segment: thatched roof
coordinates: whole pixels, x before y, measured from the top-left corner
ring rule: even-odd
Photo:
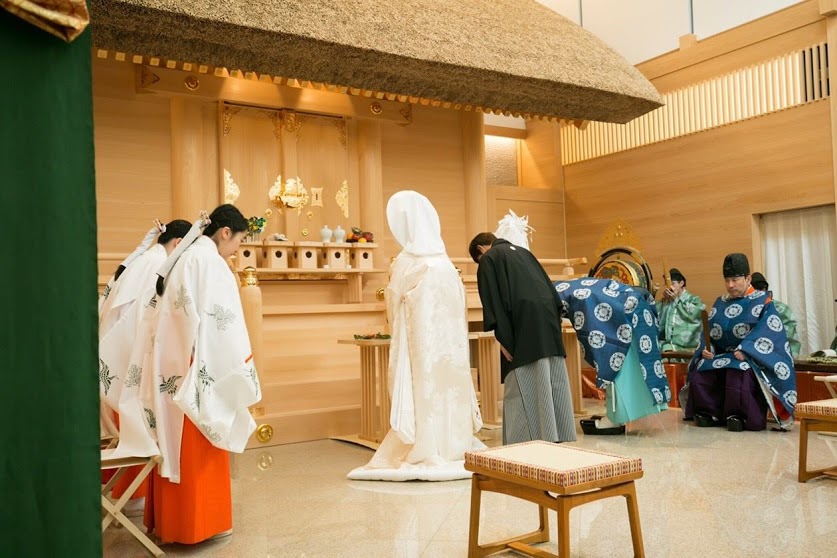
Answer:
[[[398,1],[364,0],[246,0],[219,2],[208,0],[90,0],[93,40],[96,47],[343,86],[414,96],[532,115],[624,123],[661,105],[661,98],[649,81],[622,57],[589,32],[532,0],[424,0]]]

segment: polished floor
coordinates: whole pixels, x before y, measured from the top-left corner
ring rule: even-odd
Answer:
[[[579,436],[578,446],[643,458],[645,477],[636,482],[645,548],[648,558],[837,557],[837,480],[816,479],[800,485],[796,480],[799,432],[732,433],[718,428],[698,428],[683,422],[680,410],[671,410],[630,424],[624,437]],[[370,459],[372,451],[342,442],[325,440],[249,451],[233,458],[234,533],[231,537],[194,546],[164,545],[168,557],[235,558],[391,557],[466,558],[471,481],[390,483],[345,480],[346,473]],[[571,557],[619,558],[633,556],[624,498],[612,498],[573,509],[570,519]],[[483,495],[482,541],[505,538],[536,527],[535,505],[494,494]],[[109,529],[104,538],[105,558],[151,556],[122,529]],[[837,438],[810,435],[811,468],[837,463]],[[499,430],[481,432],[489,445],[499,445]],[[552,541],[542,546],[555,552],[555,520],[551,515]],[[587,411],[594,412],[600,403],[585,399]],[[513,552],[495,556],[517,556]]]

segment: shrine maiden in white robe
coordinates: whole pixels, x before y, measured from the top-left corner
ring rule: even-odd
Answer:
[[[130,264],[115,282],[104,307],[105,313],[101,316],[99,345],[100,387],[100,396],[110,408],[117,411],[123,385],[139,381],[137,369],[129,369],[129,363],[133,347],[137,339],[137,333],[149,301],[154,292],[157,271],[167,258],[165,247],[159,244],[155,244]]]
[[[123,281],[124,271],[117,280],[113,275],[109,280],[98,300],[99,318],[99,339],[116,323],[121,315],[121,312],[115,312],[111,310],[122,305],[115,305],[117,291],[120,286],[126,283]],[[156,226],[147,232],[140,244],[136,248],[119,266],[126,270],[132,266],[134,262],[148,251],[154,245],[155,241],[162,230]],[[165,260],[165,249],[163,252],[163,261]],[[154,274],[157,269],[155,268],[150,271]],[[162,264],[161,260],[157,265]]]
[[[399,481],[416,480],[439,481],[467,478],[472,474],[464,469],[464,451],[485,447],[474,435],[482,425],[471,376],[464,286],[454,266],[446,254],[437,213],[426,197],[415,192],[406,191],[395,194],[388,203],[387,215],[391,231],[403,249],[392,264],[390,282],[386,290],[387,313],[392,332],[389,372],[390,392],[392,396],[391,428],[368,465],[349,472],[349,479]]]
[[[142,354],[146,350],[150,318],[149,313],[153,311],[154,286],[157,278],[156,272],[166,259],[166,251],[162,245],[156,244],[124,271],[116,283],[112,313],[119,312],[121,316],[100,341],[99,347],[100,367],[100,396],[109,409],[116,411],[119,416],[119,443],[112,457],[145,457],[159,455],[159,450],[152,434],[147,428],[145,415],[140,399],[142,376],[142,366],[132,362],[134,353]],[[123,302],[130,291],[133,295],[133,300]]]
[[[156,312],[150,332],[149,346],[142,365],[150,368],[142,375],[152,380],[143,384],[143,400],[148,425],[155,433],[163,459],[158,474],[176,483],[180,483],[180,452],[184,417],[191,421],[216,448],[241,454],[256,425],[247,408],[261,400],[261,392],[243,312],[236,278],[209,237],[201,236],[177,258],[178,249],[169,257],[178,260],[167,276],[165,293],[156,299]]]
[[[111,279],[100,298],[99,335],[99,374],[100,398],[105,406],[101,411],[109,414],[113,411],[119,413],[119,444],[111,457],[144,457],[158,455],[159,450],[155,441],[146,429],[142,408],[137,404],[142,369],[130,366],[131,355],[143,338],[141,325],[144,319],[149,302],[154,293],[154,285],[157,277],[156,272],[167,258],[166,247],[155,242],[161,230],[156,227],[148,231],[139,247],[120,264],[124,269],[118,279]],[[108,427],[103,427],[104,432],[108,432]]]

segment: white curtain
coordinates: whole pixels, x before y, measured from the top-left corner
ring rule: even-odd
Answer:
[[[805,356],[814,351],[828,348],[835,335],[835,299],[837,295],[837,258],[834,253],[837,242],[837,218],[834,205],[766,214],[761,217],[762,250],[765,269],[761,271],[765,276],[775,299],[779,300],[789,305],[797,321],[799,337],[801,344],[800,356]]]

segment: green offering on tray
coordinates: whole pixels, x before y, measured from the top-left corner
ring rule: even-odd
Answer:
[[[357,340],[381,339],[389,339],[392,337],[388,334],[383,334],[379,332],[374,334],[356,334],[352,337]]]

